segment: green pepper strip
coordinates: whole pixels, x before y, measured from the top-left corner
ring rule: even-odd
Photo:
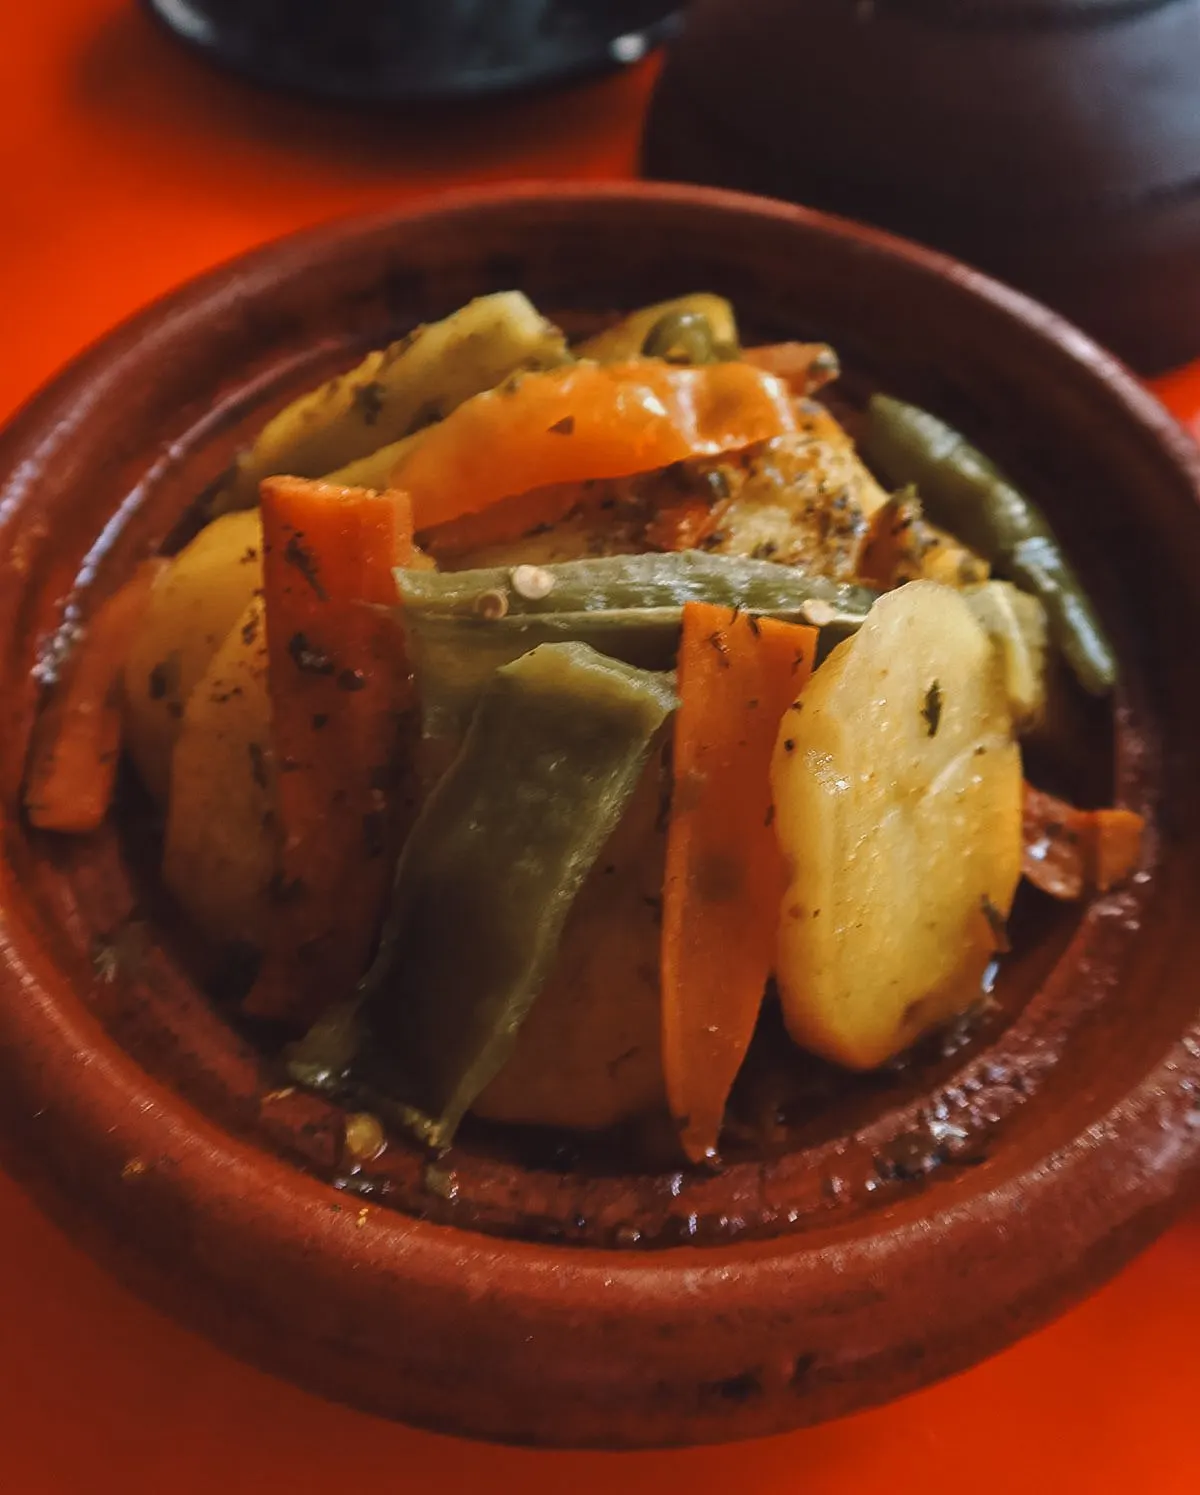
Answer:
[[[848,635],[864,619],[876,597],[869,589],[841,585],[774,563],[690,551],[566,562],[536,570],[553,584],[543,597],[525,597],[513,583],[514,570],[501,568],[446,574],[415,571],[396,572],[426,738],[459,737],[491,673],[538,644],[578,639],[615,658],[647,669],[673,669],[685,601],[699,598],[776,617],[831,626],[822,633],[823,644]],[[485,603],[503,611],[501,617],[488,617]],[[815,605],[823,609],[818,616],[807,610]]]
[[[861,444],[864,455],[891,484],[916,483],[928,515],[981,553],[1008,577],[1038,598],[1046,610],[1051,636],[1084,688],[1098,697],[1110,692],[1118,676],[1115,656],[1093,607],[1040,508],[1007,481],[1001,472],[962,436],[929,413],[886,396],[876,394],[869,403],[867,427]]]
[[[659,357],[669,362],[690,365],[701,365],[736,359],[740,353],[736,345],[718,342],[709,318],[700,312],[674,311],[665,314],[650,328],[643,342],[642,355],[646,357]]]
[[[578,560],[537,567],[496,567],[450,573],[401,569],[395,573],[399,594],[408,616],[414,609],[463,616],[489,611],[487,604],[498,602],[504,614],[567,613],[674,607],[694,599],[766,612],[794,607],[813,600],[824,601],[840,612],[866,612],[877,597],[870,589],[837,583],[795,568],[768,561],[691,550]]]
[[[364,1035],[355,1072],[370,1088],[399,1102],[408,1125],[431,1146],[447,1146],[466,1110],[508,1059],[518,1031],[549,971],[571,903],[635,788],[654,736],[676,704],[671,680],[601,656],[583,643],[541,646],[496,671],[478,706],[460,753],[421,811],[398,864],[391,908],[379,954],[362,985]]]
[[[406,618],[407,647],[417,684],[424,738],[458,741],[465,731],[481,695],[495,672],[539,645],[577,641],[588,644],[602,654],[642,668],[659,671],[672,669],[681,629],[681,608],[667,608],[601,613],[575,613],[509,617],[493,621],[416,612]]]

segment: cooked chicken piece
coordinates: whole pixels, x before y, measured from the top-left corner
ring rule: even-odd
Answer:
[[[962,586],[986,581],[989,569],[979,557],[925,521],[915,498],[906,493],[890,499],[858,457],[849,435],[823,406],[809,399],[799,402],[801,430],[732,453],[681,463],[654,472],[522,494],[433,531],[422,538],[438,564],[445,569],[530,563],[547,564],[590,556],[700,548],[717,553],[769,559],[841,581],[865,579],[884,588],[922,577]]]
[[[809,567],[824,574],[849,580],[871,515],[886,504],[887,496],[858,459],[849,436],[821,405],[804,400],[801,431],[733,453],[679,464],[651,473],[578,486],[565,505],[545,490],[533,506],[525,495],[428,534],[426,544],[441,566],[448,568],[502,564],[517,560],[545,563],[589,555],[700,547],[721,553],[756,556]],[[520,525],[521,511],[562,514],[555,522]]]
[[[762,443],[708,466],[703,475],[711,487],[724,483],[728,495],[712,503],[708,533],[697,540],[704,548],[719,553],[766,558],[848,581],[857,575],[859,557],[872,515],[887,503],[887,496],[857,457],[848,435],[824,409],[813,404],[800,433]]]

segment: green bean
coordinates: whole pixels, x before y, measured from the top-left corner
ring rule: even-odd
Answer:
[[[865,614],[877,596],[867,588],[836,583],[796,568],[767,561],[694,550],[595,558],[537,566],[497,567],[450,573],[401,569],[396,572],[398,591],[407,613],[418,611],[466,616],[486,614],[494,606],[499,615],[603,611],[643,608],[679,607],[688,600],[702,600],[767,613],[786,611],[818,599],[842,613]]]
[[[575,349],[576,357],[604,362],[619,362],[641,356],[650,330],[670,314],[699,315],[707,321],[715,343],[733,350],[732,356],[737,356],[739,337],[733,307],[727,299],[708,293],[694,293],[643,307],[630,314],[615,325],[589,338]]]
[[[1117,679],[1116,658],[1093,607],[1042,511],[961,435],[929,413],[886,396],[876,394],[870,402],[862,449],[867,459],[892,484],[915,483],[928,516],[984,555],[999,571],[1039,599],[1045,608],[1050,634],[1081,685],[1093,695],[1106,695]]]
[[[672,670],[680,634],[681,614],[679,607],[601,612],[528,615],[492,620],[414,612],[406,615],[406,636],[420,703],[423,736],[431,739],[458,740],[466,730],[479,698],[496,671],[541,644],[576,641],[588,644],[602,654],[639,667],[656,670]]]
[[[737,346],[718,342],[708,317],[698,312],[674,311],[666,314],[655,323],[647,334],[641,350],[644,356],[660,358],[672,363],[691,365],[701,365],[730,360],[738,356]]]
[[[646,669],[674,669],[685,601],[704,600],[820,627],[823,649],[851,633],[865,617],[876,596],[865,588],[842,585],[775,563],[694,551],[574,561],[545,567],[501,568],[455,573],[400,570],[396,573],[422,713],[423,734],[428,738],[453,740],[462,735],[480,693],[495,670],[539,644],[580,640],[611,657]]]
[[[380,951],[361,988],[362,1037],[354,1073],[371,1090],[390,1098],[412,1130],[433,1146],[446,1146],[466,1110],[507,1059],[523,1021],[545,980],[573,899],[633,792],[656,733],[675,706],[672,680],[601,656],[583,643],[541,646],[496,671],[482,696],[458,757],[427,801],[402,852]]]

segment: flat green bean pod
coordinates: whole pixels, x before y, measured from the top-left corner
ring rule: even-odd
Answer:
[[[498,611],[501,615],[591,612],[641,608],[681,607],[685,601],[700,600],[774,614],[818,599],[841,613],[866,613],[877,596],[869,588],[839,583],[770,561],[689,550],[612,556],[535,566],[497,567],[449,573],[401,569],[396,572],[398,591],[407,613],[428,612],[466,616]]]
[[[409,1128],[432,1146],[446,1146],[469,1106],[503,1065],[547,974],[572,903],[589,869],[618,822],[637,783],[655,735],[675,706],[673,679],[608,659],[581,642],[538,647],[495,672],[482,696],[458,757],[425,804],[401,855],[380,953],[362,985],[363,1041],[355,1074],[398,1106]]]
[[[775,563],[692,551],[579,560],[545,567],[490,568],[457,573],[399,570],[396,574],[426,737],[454,739],[463,733],[480,694],[496,669],[540,644],[578,640],[611,657],[646,669],[674,669],[685,601],[703,600],[821,627],[823,642],[831,644],[850,634],[866,616],[877,595],[868,589],[835,583]]]

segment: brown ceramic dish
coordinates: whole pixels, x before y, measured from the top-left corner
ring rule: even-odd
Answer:
[[[1038,307],[951,262],[853,225],[765,201],[687,188],[557,186],[446,199],[421,211],[317,230],[225,266],[141,314],[79,360],[19,416],[0,442],[3,856],[0,862],[0,1119],[8,1162],[90,1246],[135,1286],[242,1355],[331,1396],[431,1427],[508,1441],[623,1447],[748,1437],[842,1414],[961,1368],[1031,1329],[1098,1284],[1165,1225],[1200,1162],[1199,787],[1192,766],[1200,722],[1194,658],[1200,620],[1200,458],[1156,404],[1089,341]],[[372,1174],[343,1171],[338,1112],[318,1098],[281,1094],[279,1073],[200,991],[186,944],[143,870],[130,813],[82,843],[29,833],[15,806],[38,688],[32,670],[63,617],[81,619],[168,535],[246,435],[291,394],[396,333],[486,290],[514,287],[577,321],[693,288],[728,294],[756,336],[821,336],[839,347],[857,390],[876,384],[940,410],[1027,483],[1058,524],[1122,648],[1126,686],[1094,735],[1098,789],[1149,815],[1147,864],[1132,886],[1076,911],[1028,909],[989,1021],[891,1074],[834,1088],[812,1073],[768,1154],[735,1159],[721,1174],[644,1171],[476,1128],[436,1170],[396,1143]]]

